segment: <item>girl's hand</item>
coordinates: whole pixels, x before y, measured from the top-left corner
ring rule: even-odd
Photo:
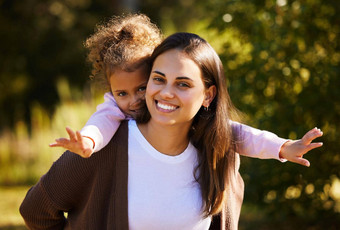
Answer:
[[[279,156],[281,158],[287,159],[289,161],[309,167],[310,166],[310,162],[306,159],[303,158],[304,154],[311,150],[322,146],[323,144],[322,142],[314,143],[312,143],[313,140],[323,135],[323,133],[320,129],[316,128],[314,128],[306,133],[302,138],[303,139],[292,141],[290,140],[283,144],[280,151]]]
[[[62,147],[70,151],[79,155],[84,158],[87,158],[91,156],[93,152],[94,144],[93,140],[89,138],[81,136],[81,135],[79,131],[73,132],[70,128],[66,127],[66,130],[68,134],[70,139],[64,138],[60,138],[55,140],[56,142],[49,145],[51,147]]]

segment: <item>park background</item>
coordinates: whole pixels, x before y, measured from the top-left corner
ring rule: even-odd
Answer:
[[[103,101],[102,90],[89,79],[90,67],[86,62],[86,52],[83,43],[88,36],[94,32],[95,25],[106,21],[113,15],[119,15],[124,12],[140,12],[146,14],[168,35],[174,32],[184,31],[197,33],[210,42],[220,55],[225,68],[229,90],[234,104],[243,114],[243,122],[258,128],[271,131],[282,137],[294,139],[301,138],[305,132],[315,127],[321,128],[325,135],[317,140],[322,141],[324,146],[306,155],[312,164],[310,168],[290,163],[281,163],[275,160],[241,159],[241,173],[245,181],[245,195],[240,222],[240,229],[340,229],[340,89],[340,51],[339,47],[340,19],[340,3],[336,0],[175,0],[170,1],[142,0],[0,0],[0,229],[25,229],[18,208],[27,191],[61,154],[64,150],[48,148],[48,144],[58,137],[66,136],[65,125],[79,130],[95,110],[97,104]]]

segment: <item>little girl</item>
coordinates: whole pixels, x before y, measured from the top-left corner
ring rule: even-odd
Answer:
[[[52,147],[60,146],[84,157],[89,157],[93,152],[97,152],[108,143],[118,128],[121,120],[128,119],[135,117],[139,114],[144,104],[144,95],[146,86],[149,76],[149,68],[148,59],[156,46],[161,42],[162,38],[161,32],[156,25],[152,23],[148,17],[142,14],[132,14],[125,16],[118,16],[114,17],[106,24],[98,26],[96,33],[89,37],[86,41],[85,45],[89,50],[88,59],[92,66],[92,76],[96,79],[102,81],[110,92],[104,95],[105,102],[97,107],[97,112],[94,113],[83,129],[79,132],[74,133],[70,128],[66,128],[69,135],[70,139],[61,138],[56,140],[56,143],[49,145]]]
[[[51,147],[63,147],[83,157],[90,157],[93,153],[98,151],[108,144],[120,125],[120,120],[135,118],[139,115],[144,108],[144,94],[149,75],[150,68],[148,63],[148,59],[156,46],[161,42],[162,38],[160,31],[156,25],[150,22],[150,20],[147,16],[140,14],[133,14],[128,16],[116,17],[106,24],[98,27],[96,33],[86,40],[86,46],[89,50],[88,58],[93,67],[92,74],[95,78],[102,78],[107,84],[111,92],[104,95],[104,102],[97,107],[97,110],[90,118],[83,129],[74,133],[70,128],[66,128],[70,138],[71,139],[63,138],[56,139],[56,143],[50,144]],[[237,144],[237,152],[243,155],[264,159],[277,159],[281,161],[291,161],[302,165],[309,166],[308,160],[304,159],[303,155],[312,149],[321,146],[323,143],[311,143],[313,139],[322,135],[322,133],[319,129],[315,128],[310,131],[300,140],[293,141],[281,138],[274,134],[266,131],[262,131],[233,121],[229,121],[237,135],[241,136],[241,142]]]

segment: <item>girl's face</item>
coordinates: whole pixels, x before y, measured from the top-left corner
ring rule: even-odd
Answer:
[[[208,106],[215,94],[215,86],[212,86],[208,89],[206,89],[202,80],[202,74],[199,66],[184,53],[176,49],[172,49],[160,55],[155,60],[151,72],[146,91],[146,101],[148,109],[151,115],[151,120],[162,124],[169,125],[179,124],[183,127],[190,127],[194,117],[202,106]]]
[[[127,72],[119,69],[115,70],[113,74],[109,78],[110,85],[112,93],[114,97],[119,108],[126,114],[134,117],[141,112],[142,107],[142,103],[141,103],[144,99],[146,86],[148,78],[148,76],[146,73],[145,67],[142,67],[133,72]]]

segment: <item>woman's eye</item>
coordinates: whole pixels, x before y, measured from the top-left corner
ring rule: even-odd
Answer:
[[[120,97],[126,96],[128,94],[125,92],[119,92],[117,95]]]
[[[191,86],[189,84],[184,82],[181,82],[177,84],[181,87],[185,87],[188,88]]]
[[[164,79],[160,77],[153,77],[153,81],[158,82],[164,82]]]

